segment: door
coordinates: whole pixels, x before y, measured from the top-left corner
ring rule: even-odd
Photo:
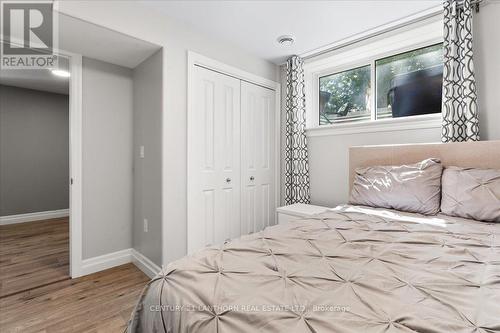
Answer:
[[[276,204],[275,195],[275,134],[275,92],[269,89],[243,81],[241,81],[241,141],[242,153],[241,158],[242,170],[241,233],[245,234],[259,231],[270,225],[274,225]]]
[[[240,156],[240,80],[194,65],[194,79],[191,86],[193,104],[188,117],[188,252],[190,253],[211,244],[222,244],[226,239],[238,237],[241,233],[240,226],[240,193],[241,189]]]

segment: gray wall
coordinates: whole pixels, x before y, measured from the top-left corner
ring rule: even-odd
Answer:
[[[349,194],[348,173],[348,147],[358,145],[394,144],[408,143],[440,142],[440,128],[426,129],[369,133],[315,137],[308,137],[310,171],[311,193],[311,203],[328,206],[333,206],[347,202]],[[482,7],[480,14],[476,15],[474,23],[476,80],[477,80],[481,138],[485,140],[500,139],[500,103],[498,83],[500,76],[500,36],[500,3],[491,3]]]
[[[69,101],[67,95],[39,91],[2,85],[0,86],[0,216],[64,209],[69,208]]]
[[[60,3],[59,10],[63,13],[151,42],[164,47],[166,82],[163,97],[166,101],[165,118],[165,128],[163,128],[163,151],[167,151],[168,155],[163,166],[165,178],[163,181],[165,190],[162,197],[166,230],[163,231],[166,255],[162,263],[168,263],[185,255],[187,251],[187,142],[187,51],[191,50],[269,79],[278,80],[278,67],[232,45],[193,29],[164,15],[132,1],[120,2],[120,15],[116,15],[116,1],[65,1]],[[140,20],[141,24],[129,24]]]
[[[134,107],[133,128],[133,160],[134,164],[133,185],[133,227],[132,244],[134,248],[158,265],[162,265],[162,241],[161,237],[162,223],[162,176],[161,172],[162,160],[162,94],[163,90],[162,83],[162,51],[160,50],[143,62],[133,70],[133,103]],[[148,231],[144,232],[144,219],[148,219]],[[144,158],[140,158],[140,146],[144,146]]]
[[[113,252],[131,247],[132,241],[132,129],[133,109],[132,96],[133,90],[132,71],[126,68],[84,57],[82,73],[83,94],[82,98],[83,114],[83,230],[83,259],[89,258]]]

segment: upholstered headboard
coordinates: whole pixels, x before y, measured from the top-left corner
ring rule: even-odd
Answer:
[[[416,144],[373,146],[363,146],[351,147],[349,150],[349,183],[351,188],[354,176],[354,172],[356,168],[378,165],[399,165],[419,162],[424,159],[434,157],[440,159],[444,166],[451,166],[500,169],[500,141],[478,141],[480,142],[442,143]]]

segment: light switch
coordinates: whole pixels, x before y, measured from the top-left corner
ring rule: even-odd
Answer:
[[[148,232],[148,221],[149,220],[145,219],[143,221],[144,228],[144,232]]]
[[[140,158],[144,158],[145,156],[145,151],[144,146],[140,146]]]

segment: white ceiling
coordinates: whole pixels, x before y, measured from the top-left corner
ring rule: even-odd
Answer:
[[[238,46],[260,57],[276,63],[282,63],[286,57],[295,54],[302,54],[343,39],[436,6],[440,4],[442,0],[406,0],[322,1],[221,1],[163,1],[143,1],[147,6],[163,11],[166,15],[190,25],[194,28]],[[276,41],[279,36],[288,34],[296,36],[296,43],[288,48],[279,46]]]
[[[32,69],[26,70],[20,69],[6,69],[0,66],[0,84],[17,87],[38,90],[62,94],[69,94],[69,78],[66,78],[53,75],[49,69]],[[68,69],[68,61],[66,58],[60,57],[58,63],[58,68],[66,70]]]
[[[242,1],[209,0],[205,1],[142,1],[149,7],[163,12],[174,19],[185,22],[193,28],[237,46],[260,57],[279,64],[292,54],[302,54],[360,33],[430,8],[440,4],[442,0],[417,0],[311,1],[260,1],[256,0]],[[135,67],[159,49],[160,47],[61,13],[59,19],[59,45],[62,49],[100,60],[131,68]],[[60,93],[68,93],[68,79],[56,77],[46,70],[2,70],[0,72],[0,83],[4,84]],[[297,40],[292,47],[282,47],[276,42],[277,36],[292,34]]]
[[[73,53],[130,68],[134,68],[158,50],[159,46],[120,33],[82,20],[63,14],[59,12],[59,48]],[[69,94],[69,79],[52,75],[51,70],[41,69],[35,70],[5,69],[0,67],[0,84],[64,94]],[[59,68],[68,69],[68,60],[60,57]]]

